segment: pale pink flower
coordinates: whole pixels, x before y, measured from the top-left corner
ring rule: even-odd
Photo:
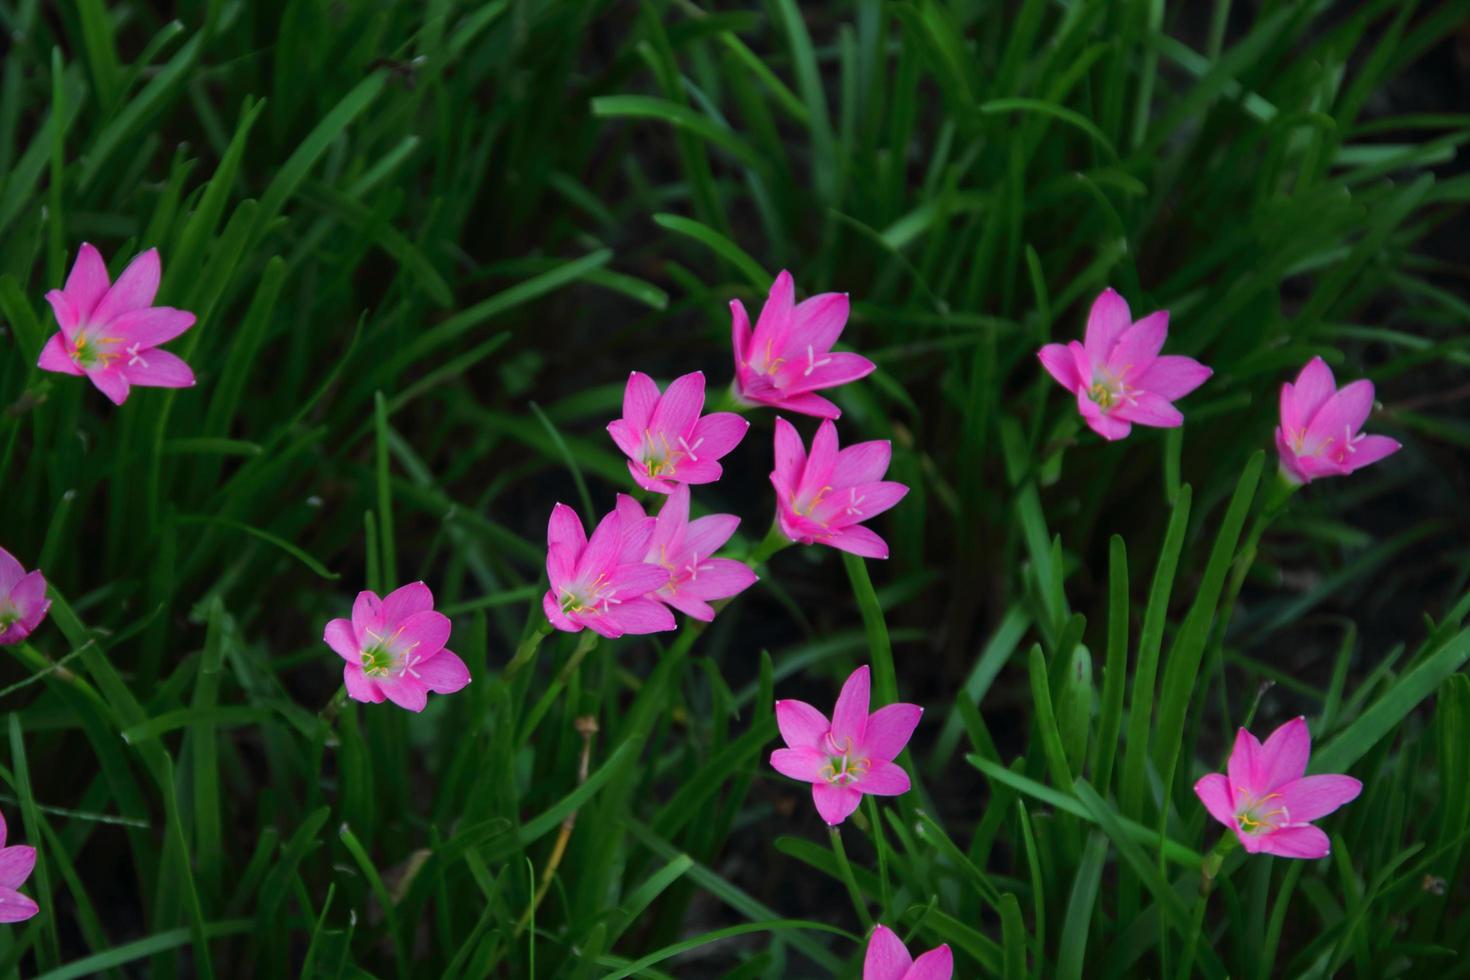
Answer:
[[[1303,484],[1322,477],[1345,475],[1378,461],[1400,449],[1399,442],[1384,436],[1362,434],[1360,430],[1374,404],[1374,385],[1368,380],[1358,380],[1337,389],[1331,370],[1320,357],[1314,357],[1301,371],[1295,383],[1283,383],[1280,399],[1280,424],[1274,433],[1282,471],[1292,483]]]
[[[783,270],[774,280],[753,332],[745,309],[738,299],[731,302],[736,391],[742,399],[789,411],[831,419],[841,416],[836,404],[814,393],[865,377],[876,369],[874,363],[855,353],[831,351],[846,325],[850,305],[846,293],[818,294],[798,304],[794,302],[794,285],[791,275]]]
[[[178,388],[195,385],[194,373],[183,360],[157,346],[177,337],[195,324],[194,314],[169,307],[152,307],[160,282],[161,266],[157,249],[149,249],[135,258],[112,285],[98,249],[84,242],[63,288],[46,293],[60,329],[44,346],[37,366],[48,371],[88,377],[105,396],[119,406],[127,399],[131,386]]]
[[[32,846],[22,845],[5,846],[7,831],[5,819],[0,814],[0,922],[11,923],[28,920],[40,912],[37,903],[17,890],[30,876],[35,865],[36,853]]]
[[[1311,742],[1305,718],[1298,717],[1277,728],[1263,744],[1243,728],[1239,729],[1225,774],[1212,773],[1199,780],[1193,788],[1209,813],[1235,832],[1247,852],[1311,859],[1323,857],[1331,851],[1328,836],[1310,822],[1329,814],[1360,795],[1361,782],[1346,775],[1305,775]]]
[[[632,372],[624,392],[623,417],[610,423],[607,428],[617,446],[628,456],[628,470],[641,488],[667,495],[679,484],[704,484],[717,481],[723,475],[719,459],[733,450],[746,433],[750,423],[734,412],[719,412],[701,416],[705,401],[705,380],[701,371],[677,377],[661,395],[655,381],[641,372]]]
[[[741,521],[731,514],[713,514],[689,521],[690,493],[688,485],[678,484],[661,507],[643,561],[669,571],[669,577],[665,585],[648,595],[701,621],[712,621],[716,612],[709,602],[734,596],[756,582],[757,576],[745,562],[712,557],[730,538]],[[618,510],[626,527],[646,519],[643,507],[628,495],[618,495]]]
[[[953,958],[949,945],[943,944],[923,954],[916,959],[912,959],[903,943],[892,930],[880,924],[875,926],[870,936],[864,963],[863,980],[951,980],[953,972]]]
[[[27,573],[21,564],[5,548],[0,548],[0,645],[13,645],[22,641],[33,632],[47,614],[51,602],[46,597],[46,581],[41,571],[35,570]]]
[[[543,610],[554,628],[577,633],[585,627],[612,639],[627,634],[644,634],[676,629],[676,623],[668,608],[648,595],[662,588],[670,578],[668,570],[643,561],[654,531],[655,519],[646,517],[625,521],[617,509],[607,514],[598,524],[589,540],[573,508],[557,503],[549,520],[547,566],[550,587],[543,600]]]
[[[1184,418],[1172,403],[1190,393],[1211,376],[1212,370],[1191,357],[1159,354],[1168,333],[1168,311],[1158,311],[1134,323],[1127,302],[1111,288],[1104,290],[1093,303],[1088,318],[1084,342],[1054,343],[1043,346],[1038,355],[1044,367],[1058,382],[1076,395],[1078,410],[1089,427],[1107,440],[1121,439],[1130,433],[1132,424],[1168,428],[1181,426]]]
[[[813,706],[797,700],[778,700],[775,704],[776,721],[787,748],[774,750],[769,761],[777,771],[792,778],[811,783],[814,803],[822,819],[832,827],[841,823],[857,808],[863,794],[894,796],[907,792],[911,785],[907,772],[892,760],[904,749],[921,717],[923,708],[909,703],[894,703],[869,714],[870,671],[865,665],[848,677],[838,697],[831,722]]]
[[[345,660],[344,681],[348,695],[359,702],[380,703],[387,699],[408,711],[419,712],[425,708],[429,691],[446,695],[460,690],[470,682],[469,672],[461,659],[445,647],[451,632],[451,622],[446,616],[433,610],[433,595],[426,585],[418,581],[395,590],[380,600],[373,591],[360,592],[354,604],[351,619],[332,619],[325,628],[324,641]]]
[[[814,439],[809,456],[796,428],[778,416],[775,428],[775,468],[770,477],[777,494],[777,516],[782,532],[792,541],[807,544],[820,543],[869,558],[888,558],[887,542],[861,523],[895,506],[910,489],[901,483],[882,480],[891,459],[891,444],[884,440],[860,443],[840,450],[834,422],[823,420]]]

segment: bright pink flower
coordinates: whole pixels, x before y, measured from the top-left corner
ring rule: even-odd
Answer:
[[[832,419],[841,416],[837,405],[814,393],[865,377],[876,368],[872,362],[857,354],[830,350],[845,328],[850,308],[847,294],[823,293],[794,304],[794,285],[791,275],[784,270],[775,278],[753,333],[747,312],[739,300],[731,300],[736,390],[746,400],[794,412]]]
[[[1134,323],[1127,302],[1109,287],[1096,298],[1089,314],[1084,342],[1054,343],[1043,346],[1038,355],[1044,367],[1057,381],[1076,395],[1078,408],[1088,426],[1108,441],[1127,437],[1133,424],[1167,428],[1182,426],[1183,416],[1172,403],[1193,391],[1213,374],[1211,369],[1187,356],[1159,354],[1168,333],[1168,311],[1158,311]]]
[[[813,440],[810,456],[794,426],[778,416],[775,429],[775,468],[770,477],[777,493],[777,516],[783,533],[793,541],[805,544],[820,543],[869,558],[888,558],[888,546],[880,536],[860,524],[896,505],[909,491],[904,484],[882,480],[891,459],[891,444],[883,440],[860,443],[839,451],[835,423],[824,419]]]
[[[46,616],[50,603],[46,596],[46,582],[41,571],[35,570],[27,574],[21,564],[4,548],[0,548],[0,645],[11,645],[19,643],[29,636]]]
[[[617,446],[629,457],[628,468],[635,481],[646,490],[669,494],[677,484],[704,484],[717,481],[723,473],[718,460],[734,449],[746,433],[750,423],[734,412],[718,412],[700,417],[705,401],[705,380],[701,371],[676,378],[662,395],[653,379],[639,372],[631,373],[624,393],[623,418],[611,422],[607,428]]]
[[[1322,477],[1345,475],[1378,461],[1400,449],[1400,443],[1388,437],[1364,434],[1359,431],[1374,404],[1374,385],[1368,380],[1357,380],[1337,390],[1332,372],[1320,357],[1315,357],[1300,371],[1295,384],[1283,383],[1280,399],[1280,424],[1274,433],[1282,471],[1292,483],[1303,484]]]
[[[643,562],[654,531],[654,518],[624,519],[618,509],[607,514],[596,527],[589,541],[575,510],[558,502],[549,520],[547,567],[550,587],[543,600],[544,613],[555,628],[574,633],[585,627],[613,639],[626,634],[643,634],[676,629],[674,617],[665,606],[648,595],[662,588],[669,580],[669,570]]]
[[[953,972],[953,958],[949,946],[945,943],[923,954],[916,960],[912,959],[903,943],[893,931],[880,924],[875,926],[871,934],[864,963],[863,980],[950,980]]]
[[[35,865],[36,853],[33,847],[25,845],[5,846],[7,830],[5,819],[0,814],[0,923],[12,923],[28,920],[39,912],[38,903],[16,891],[29,877]]]
[[[787,748],[774,750],[769,762],[777,771],[792,778],[811,783],[814,803],[822,819],[832,827],[841,823],[857,808],[863,794],[894,796],[907,792],[911,784],[907,773],[892,760],[904,749],[921,717],[923,708],[909,703],[894,703],[869,714],[870,671],[863,665],[847,679],[838,698],[831,721],[809,704],[793,700],[778,700],[775,704],[776,721]]]
[[[157,249],[149,249],[135,258],[111,286],[104,261],[94,246],[84,242],[63,289],[46,294],[61,330],[44,347],[37,366],[48,371],[88,377],[105,396],[119,406],[127,399],[131,386],[178,388],[195,385],[194,374],[183,360],[157,346],[179,336],[195,324],[194,314],[172,308],[151,306],[160,283],[161,267]]]
[[[1286,857],[1315,859],[1329,854],[1329,837],[1310,822],[1331,813],[1360,795],[1361,782],[1345,775],[1304,776],[1310,751],[1310,735],[1304,718],[1298,717],[1279,727],[1263,744],[1243,728],[1239,729],[1225,774],[1210,773],[1196,783],[1195,792],[1211,815],[1234,831],[1247,852],[1262,852]]]
[[[712,621],[715,614],[710,602],[736,595],[757,581],[757,576],[745,562],[711,557],[730,538],[740,523],[739,518],[728,514],[714,514],[689,521],[690,493],[687,485],[678,484],[667,498],[659,513],[643,561],[669,571],[668,581],[649,596],[699,620]],[[618,510],[626,527],[647,519],[641,505],[629,496],[619,494]]]
[[[428,587],[420,582],[403,586],[381,599],[372,591],[359,592],[350,619],[333,619],[325,626],[324,641],[345,660],[344,681],[349,697],[362,702],[381,703],[385,698],[412,712],[423,711],[429,690],[443,695],[459,691],[471,681],[464,661],[445,647],[451,632],[450,619],[433,609],[433,597]]]

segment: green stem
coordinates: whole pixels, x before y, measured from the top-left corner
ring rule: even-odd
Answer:
[[[892,896],[888,870],[888,848],[882,827],[881,813],[875,796],[867,795],[865,801],[872,828],[873,839],[877,854],[880,880],[880,918],[888,917],[892,905]]]
[[[780,528],[779,521],[773,523],[765,538],[747,558],[747,563],[754,569],[758,569],[762,566],[776,553],[794,544]]]
[[[1202,863],[1199,895],[1194,904],[1191,928],[1186,938],[1186,944],[1179,965],[1178,976],[1183,980],[1190,977],[1209,896],[1212,892],[1223,860],[1237,842],[1234,833],[1227,832],[1222,834],[1216,845],[1206,856]]]
[[[881,704],[889,704],[898,701],[896,674],[893,662],[890,635],[863,557],[844,552],[843,558],[864,623],[871,655],[876,701]]]
[[[586,657],[597,646],[600,636],[588,629],[581,637],[571,656],[528,716],[516,744],[525,744],[559,695]]]
[[[870,931],[873,923],[860,889],[857,884],[843,847],[839,828],[833,825],[829,830],[829,836],[837,865],[855,909],[864,927],[864,932]]]
[[[516,674],[533,660],[542,642],[553,632],[554,628],[549,621],[541,623],[533,632],[522,641],[513,657],[506,667],[503,673],[503,680],[510,681]]]
[[[724,389],[716,402],[708,407],[708,413],[721,412],[731,412],[742,414],[756,407],[739,396],[732,381],[731,385]]]

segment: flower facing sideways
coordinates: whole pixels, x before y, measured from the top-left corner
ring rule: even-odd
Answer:
[[[1310,735],[1304,718],[1298,717],[1280,726],[1263,744],[1243,728],[1239,730],[1225,774],[1211,773],[1198,781],[1194,790],[1212,817],[1233,830],[1247,852],[1311,859],[1326,856],[1331,849],[1327,835],[1310,822],[1331,813],[1360,795],[1361,783],[1348,775],[1305,775],[1310,749]]]
[[[869,714],[870,670],[863,665],[847,679],[838,698],[831,721],[813,706],[797,700],[778,700],[775,705],[776,722],[787,748],[774,750],[770,759],[772,767],[786,776],[812,784],[813,800],[820,816],[831,827],[842,823],[858,806],[863,794],[894,796],[907,792],[911,784],[907,773],[893,761],[908,742],[921,717],[923,708],[909,703],[894,703]]]
[[[744,436],[750,424],[736,413],[719,412],[701,416],[705,401],[705,378],[700,371],[676,378],[662,395],[651,377],[635,371],[630,375],[624,394],[623,417],[608,424],[608,431],[619,448],[628,456],[628,469],[640,487],[655,492],[669,494],[677,484],[704,484],[717,481],[723,475],[719,459],[729,453]]]
[[[1134,424],[1167,428],[1182,426],[1183,416],[1172,403],[1193,391],[1211,375],[1213,370],[1187,356],[1159,354],[1168,333],[1168,311],[1158,311],[1134,323],[1127,302],[1111,288],[1098,295],[1089,313],[1084,342],[1054,343],[1043,346],[1037,356],[1054,379],[1076,395],[1078,409],[1088,426],[1108,441],[1125,438]]]
[[[193,313],[152,305],[160,283],[161,267],[157,249],[150,249],[137,256],[111,285],[105,264],[96,248],[84,242],[63,288],[46,295],[61,329],[44,346],[37,365],[44,370],[86,377],[110,400],[121,406],[133,386],[180,388],[195,384],[193,372],[182,359],[157,347],[187,331],[196,322]]]
[[[450,619],[433,609],[433,596],[427,586],[420,582],[403,586],[381,599],[372,591],[359,592],[350,619],[334,619],[325,626],[324,641],[345,660],[344,681],[348,695],[360,702],[381,703],[386,699],[412,712],[423,711],[429,691],[446,695],[458,691],[471,681],[467,668],[459,657],[444,647],[451,633]]]
[[[27,574],[22,566],[6,549],[0,548],[0,645],[10,645],[19,643],[29,636],[46,616],[50,603],[46,598],[46,580],[38,569]]]
[[[1322,477],[1345,475],[1378,461],[1402,448],[1398,442],[1388,437],[1359,432],[1374,404],[1374,387],[1369,380],[1357,380],[1337,390],[1332,372],[1320,357],[1314,357],[1301,371],[1294,383],[1284,383],[1280,398],[1280,422],[1275,437],[1282,472],[1293,484],[1303,484]]]
[[[757,576],[745,562],[712,557],[728,540],[739,525],[739,517],[727,514],[715,514],[689,520],[690,490],[682,484],[675,487],[658,514],[643,561],[666,570],[670,576],[664,585],[648,596],[699,620],[712,621],[716,612],[710,602],[736,595],[756,582]],[[645,518],[642,507],[628,495],[618,495],[618,508],[626,527]]]
[[[0,814],[0,922],[10,923],[28,920],[37,914],[39,910],[37,903],[17,890],[31,876],[36,860],[36,852],[32,846],[22,845],[5,846],[7,835],[5,819]]]
[[[625,520],[617,509],[604,516],[588,540],[580,520],[573,509],[559,502],[554,508],[548,526],[547,569],[550,587],[543,600],[543,610],[554,628],[569,632],[580,632],[585,626],[608,638],[673,630],[677,626],[669,609],[648,595],[664,587],[670,576],[669,570],[643,562],[654,528],[654,518]]]
[[[839,450],[834,422],[823,420],[808,454],[799,434],[791,424],[778,417],[775,429],[775,468],[770,477],[777,494],[777,515],[781,531],[793,541],[805,544],[821,543],[868,558],[888,558],[887,542],[861,523],[896,505],[909,491],[904,484],[883,480],[891,458],[891,445],[885,441],[864,442]]]
[[[953,972],[953,958],[949,945],[943,944],[913,959],[897,934],[880,924],[875,926],[870,936],[864,963],[863,980],[951,980]]]

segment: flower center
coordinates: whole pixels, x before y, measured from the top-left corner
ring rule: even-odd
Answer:
[[[648,477],[653,478],[675,475],[678,461],[683,458],[687,458],[692,462],[698,462],[696,451],[703,442],[703,438],[696,439],[692,444],[683,436],[678,438],[678,448],[671,447],[665,435],[661,433],[656,437],[650,430],[645,430],[644,439],[644,462]]]
[[[598,612],[606,612],[610,606],[620,604],[621,600],[615,598],[616,588],[610,587],[606,573],[601,573],[589,586],[561,586],[561,607],[563,614]]]
[[[415,642],[403,648],[398,641],[402,632],[402,626],[389,636],[385,637],[371,630],[366,631],[373,642],[361,650],[361,667],[365,675],[372,677],[381,677],[396,671],[399,675],[410,674],[418,676],[411,668],[422,659],[413,653],[419,644]]]
[[[2,634],[21,619],[20,611],[7,601],[0,604],[0,634]]]
[[[1280,798],[1280,793],[1270,793],[1258,798],[1252,797],[1239,787],[1236,792],[1245,797],[1243,804],[1236,814],[1237,823],[1243,832],[1254,834],[1270,833],[1290,823],[1288,809],[1283,806],[1269,807],[1270,801]]]
[[[828,754],[828,762],[819,773],[828,783],[838,786],[847,786],[861,781],[871,769],[871,761],[867,758],[855,755],[850,739],[844,738],[839,744],[829,731],[825,737]]]
[[[89,338],[85,328],[77,332],[72,341],[72,357],[78,366],[86,370],[100,367],[105,368],[122,356],[113,351],[114,347],[123,342],[121,338],[111,337]]]
[[[823,500],[826,494],[832,490],[832,486],[823,486],[809,501],[803,502],[799,497],[793,496],[792,501],[792,508],[795,513],[804,517],[810,517]],[[862,498],[857,498],[854,491],[853,503],[860,502]]]

